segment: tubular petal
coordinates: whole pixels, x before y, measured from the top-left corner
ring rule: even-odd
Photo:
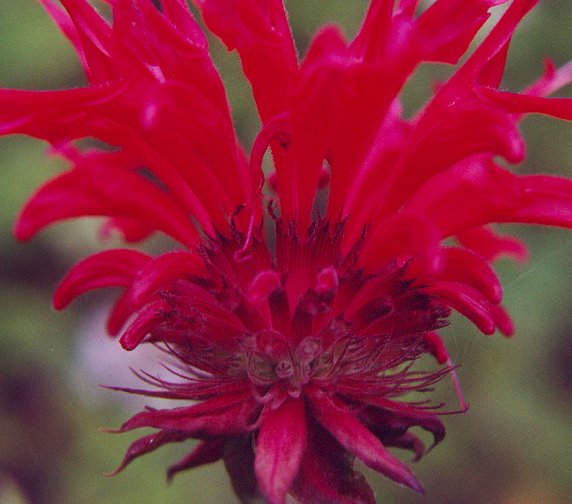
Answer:
[[[464,283],[471,286],[485,295],[491,303],[499,303],[502,299],[502,286],[497,276],[486,260],[479,255],[469,250],[465,249],[450,247],[442,247],[441,252],[442,258],[440,268],[432,274],[432,272],[425,273],[416,269],[416,263],[413,263],[408,272],[413,278],[418,278],[421,283],[428,281],[451,281]]]
[[[158,300],[145,306],[145,308],[138,312],[136,317],[123,333],[119,341],[125,350],[132,350],[136,348],[150,332],[163,322],[168,317],[169,311],[169,306],[162,300]]]
[[[438,231],[430,220],[425,218],[422,213],[398,213],[370,230],[371,235],[364,247],[359,259],[361,263],[371,268],[378,268],[393,259],[401,259],[406,261],[413,257],[418,261],[422,262],[425,268],[432,270],[438,266],[439,258],[439,250],[438,245],[440,238]]]
[[[53,304],[55,309],[60,310],[64,308],[73,300],[80,295],[92,289],[114,286],[126,287],[130,285],[138,271],[151,260],[150,256],[137,251],[126,249],[114,249],[95,254],[77,263],[60,283],[54,295]]]
[[[188,246],[193,246],[197,241],[198,236],[186,215],[170,197],[151,183],[131,172],[114,170],[102,165],[98,166],[74,168],[51,180],[38,190],[21,212],[14,229],[18,239],[27,240],[43,228],[54,222],[81,216],[125,216],[144,221]]]
[[[476,252],[488,261],[494,261],[501,257],[506,256],[510,257],[523,264],[528,258],[528,249],[524,242],[511,236],[499,234],[488,227],[477,227],[462,230],[455,238],[464,246]]]
[[[180,33],[184,34],[187,40],[194,45],[202,49],[206,49],[207,45],[207,40],[199,25],[195,20],[185,0],[161,0],[162,10],[165,16],[177,29]]]
[[[513,322],[509,314],[506,310],[502,305],[498,304],[499,305],[493,305],[492,310],[493,316],[496,324],[499,329],[505,336],[509,337],[513,335],[515,330]]]
[[[72,20],[67,12],[62,9],[52,0],[40,0],[44,7],[57,24],[61,31],[70,41],[73,45],[79,57],[85,72],[91,83],[103,83],[117,77],[117,72],[108,54],[103,50],[81,29],[76,29],[77,23]],[[104,39],[108,37],[108,27],[102,26],[103,20],[96,21],[97,16],[92,16],[92,21],[95,20],[95,26],[100,25],[101,30],[99,30]]]
[[[306,417],[304,402],[300,400],[290,400],[277,409],[266,413],[258,435],[256,444],[255,471],[262,492],[271,504],[284,504],[287,494],[299,470],[301,459],[306,449],[307,437]]]
[[[441,90],[442,94],[447,94],[455,88],[462,90],[461,81],[470,82],[479,77],[482,71],[486,66],[498,53],[506,50],[506,45],[510,40],[519,23],[538,2],[540,0],[513,0],[505,13],[489,34],[451,79],[447,83]]]
[[[351,88],[350,83],[352,61],[347,57],[346,45],[342,35],[337,27],[326,27],[315,38],[301,67],[297,84],[293,91],[291,117],[291,132],[292,136],[291,153],[293,160],[294,191],[296,196],[293,217],[301,229],[308,229],[311,219],[311,213],[315,195],[318,187],[324,161],[334,140],[344,109],[351,97]],[[283,178],[278,171],[280,185]]]
[[[204,264],[202,258],[197,254],[193,254],[186,251],[174,251],[162,255],[150,261],[142,268],[141,268],[133,282],[131,293],[133,306],[142,306],[146,301],[149,295],[153,293],[159,288],[172,284],[175,280],[179,280],[183,279],[204,273]]]
[[[282,0],[192,0],[201,10],[205,22],[212,32],[219,36],[229,50],[237,49],[241,59],[244,71],[251,84],[258,109],[264,124],[275,115],[286,110],[290,90],[297,67],[297,57]]]
[[[494,333],[496,326],[494,317],[492,314],[492,306],[480,292],[470,286],[456,282],[439,281],[441,282],[434,282],[424,290],[429,293],[438,296],[441,300],[473,322],[484,334],[489,335]]]
[[[509,0],[437,0],[418,18],[415,28],[421,53],[425,61],[438,61],[452,64],[456,64],[460,58],[465,52],[477,32],[489,18],[488,8],[507,2]]]
[[[483,97],[498,105],[501,105],[506,112],[515,114],[532,113],[544,114],[561,119],[572,120],[572,100],[568,98],[546,98],[538,96],[533,96],[524,94],[512,93],[484,87],[478,91]]]
[[[118,73],[111,56],[111,28],[106,22],[86,0],[65,0],[61,2],[68,14],[69,22],[63,13],[59,14],[59,10],[51,1],[41,0],[48,11],[57,15],[56,19],[62,30],[74,44],[79,54],[89,80],[94,83],[104,83],[117,77]]]
[[[542,224],[571,228],[572,224],[572,181],[561,177],[536,175],[526,176],[517,176],[490,161],[476,158],[458,164],[443,174],[432,179],[407,202],[406,208],[410,211],[423,214],[438,226],[443,238],[460,233],[464,230],[492,223],[505,222]]]

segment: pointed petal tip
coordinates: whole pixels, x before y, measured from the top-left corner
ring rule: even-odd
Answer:
[[[102,475],[106,477],[113,477],[117,475],[124,469],[124,465],[122,464],[120,464],[117,468],[112,471],[107,472],[103,472]]]
[[[404,464],[403,464],[396,473],[392,474],[390,477],[391,480],[399,484],[407,487],[421,495],[425,495],[425,489],[410,468]]]
[[[410,482],[407,486],[413,490],[417,493],[421,495],[425,495],[426,492],[425,489],[417,479],[414,475],[412,479]]]

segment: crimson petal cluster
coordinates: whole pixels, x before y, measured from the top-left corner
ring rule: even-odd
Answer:
[[[501,304],[503,288],[489,263],[501,256],[525,259],[527,247],[512,236],[498,234],[492,224],[510,222],[572,227],[572,181],[551,175],[514,175],[505,164],[522,162],[526,149],[517,124],[530,112],[572,120],[572,99],[545,97],[572,81],[572,64],[557,69],[549,63],[544,74],[521,94],[500,89],[509,43],[517,26],[538,0],[436,0],[420,13],[417,0],[372,0],[359,33],[349,42],[335,25],[320,29],[300,62],[281,0],[193,0],[207,28],[239,56],[263,125],[248,156],[237,140],[223,84],[209,56],[206,37],[184,0],[110,0],[112,24],[86,0],[41,1],[77,51],[88,82],[84,88],[45,92],[0,89],[0,134],[27,134],[49,142],[52,151],[67,159],[71,167],[39,189],[24,207],[15,226],[16,237],[25,241],[53,222],[84,216],[104,216],[103,232],[119,230],[127,242],[139,242],[158,230],[180,244],[173,251],[156,257],[129,248],[103,251],[76,264],[55,292],[54,305],[59,310],[86,291],[113,286],[123,289],[108,318],[108,329],[127,351],[149,342],[161,347],[171,362],[172,379],[140,373],[150,389],[118,389],[187,403],[177,409],[147,409],[128,420],[118,432],[147,427],[158,430],[131,444],[118,471],[137,457],[168,443],[199,439],[191,454],[169,468],[168,475],[223,459],[239,498],[246,502],[261,495],[271,504],[283,504],[289,494],[302,503],[375,503],[374,493],[354,465],[354,458],[398,483],[421,492],[422,487],[409,468],[386,449],[390,446],[411,450],[417,460],[427,449],[410,428],[419,426],[440,443],[445,434],[437,404],[402,399],[409,392],[425,392],[454,369],[439,332],[453,309],[468,318],[485,334],[513,332],[512,322]],[[422,62],[456,65],[496,5],[511,3],[494,29],[413,118],[403,118],[399,96],[404,85]],[[442,366],[433,371],[420,371],[415,364],[428,353]],[[261,169],[266,152],[271,151],[273,171]],[[83,139],[98,139],[97,146],[86,147]]]

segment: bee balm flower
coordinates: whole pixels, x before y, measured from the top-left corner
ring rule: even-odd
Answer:
[[[141,374],[149,389],[120,389],[133,393],[180,400],[181,408],[145,410],[126,421],[119,432],[150,426],[157,431],[132,443],[118,471],[139,456],[168,443],[196,439],[200,442],[190,454],[168,469],[168,475],[223,459],[237,494],[245,501],[261,495],[271,504],[285,503],[288,493],[302,503],[374,503],[373,492],[354,466],[354,458],[394,481],[420,492],[422,488],[409,467],[388,451],[388,446],[409,449],[419,459],[426,449],[411,427],[425,429],[438,444],[446,434],[436,404],[403,398],[409,392],[425,393],[454,368],[439,333],[453,309],[468,318],[485,334],[512,332],[512,324],[501,304],[502,288],[489,263],[501,255],[524,258],[526,246],[513,237],[497,234],[490,224],[510,222],[572,227],[572,180],[546,175],[514,175],[504,164],[521,162],[526,152],[517,126],[524,113],[540,113],[571,120],[572,100],[546,96],[572,81],[572,67],[552,68],[521,94],[499,89],[511,35],[536,0],[514,0],[490,34],[412,119],[403,118],[399,98],[403,86],[421,62],[457,63],[488,16],[490,8],[506,0],[437,0],[419,14],[416,0],[373,0],[357,36],[349,42],[334,25],[320,30],[301,61],[296,52],[281,0],[194,0],[207,28],[239,55],[263,124],[249,156],[237,142],[223,85],[209,56],[205,36],[183,0],[161,0],[159,9],[149,0],[113,0],[111,25],[85,0],[41,1],[76,49],[88,79],[86,88],[46,92],[0,90],[0,127],[3,134],[23,133],[48,141],[54,151],[68,160],[71,168],[41,187],[25,206],[14,228],[18,239],[26,240],[51,223],[81,216],[106,216],[105,230],[118,229],[130,243],[160,231],[181,245],[174,251],[155,257],[127,248],[96,253],[74,266],[55,292],[54,305],[60,310],[85,291],[114,285],[123,289],[109,317],[108,329],[127,351],[147,342],[160,346],[173,361],[173,379]],[[442,366],[423,372],[413,365],[428,353]],[[105,146],[85,148],[77,140],[93,137]],[[265,152],[272,153],[273,172],[261,170]]]

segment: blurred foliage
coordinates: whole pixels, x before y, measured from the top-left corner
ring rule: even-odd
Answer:
[[[50,311],[50,296],[55,284],[73,261],[103,245],[96,242],[95,222],[65,224],[45,232],[26,245],[17,245],[11,237],[10,225],[30,192],[62,167],[56,160],[44,157],[45,144],[20,137],[0,140],[0,265],[2,290],[0,309],[0,504],[128,503],[155,504],[179,502],[213,504],[236,503],[221,463],[180,475],[170,487],[165,484],[164,468],[190,449],[188,445],[169,447],[137,461],[119,477],[107,478],[101,474],[112,469],[135,434],[115,436],[98,432],[99,425],[114,427],[140,407],[119,394],[99,389],[99,383],[113,377],[87,372],[91,358],[82,353],[86,336],[81,329],[99,304],[105,303],[106,295],[90,295],[62,314]],[[446,332],[455,360],[461,364],[459,374],[470,409],[466,414],[445,417],[449,437],[414,468],[426,486],[427,496],[418,497],[372,474],[379,501],[400,504],[430,503],[461,504],[564,504],[572,493],[572,457],[570,448],[572,420],[572,318],[571,309],[572,235],[562,230],[513,228],[530,243],[532,260],[524,267],[501,261],[499,268],[505,286],[506,304],[513,314],[519,331],[511,341],[498,337],[484,338],[459,317]],[[80,85],[84,80],[73,52],[35,0],[0,0],[0,86],[33,89],[63,88]],[[545,54],[561,64],[570,56],[570,26],[572,3],[568,0],[545,1],[522,25],[513,42],[505,85],[516,91],[540,74]],[[523,130],[531,150],[522,170],[554,172],[572,176],[571,125],[543,117],[525,119]],[[301,55],[316,28],[331,20],[342,24],[349,37],[356,31],[366,6],[366,0],[286,0]],[[249,147],[259,126],[248,87],[242,79],[237,55],[227,55],[221,45],[212,39],[211,51],[228,85],[229,96],[240,137]],[[449,76],[451,69],[427,64],[407,86],[404,93],[405,108],[410,114],[427,98],[434,83]],[[113,368],[117,353],[95,339],[95,352]],[[456,407],[452,387],[444,383],[441,393]]]

